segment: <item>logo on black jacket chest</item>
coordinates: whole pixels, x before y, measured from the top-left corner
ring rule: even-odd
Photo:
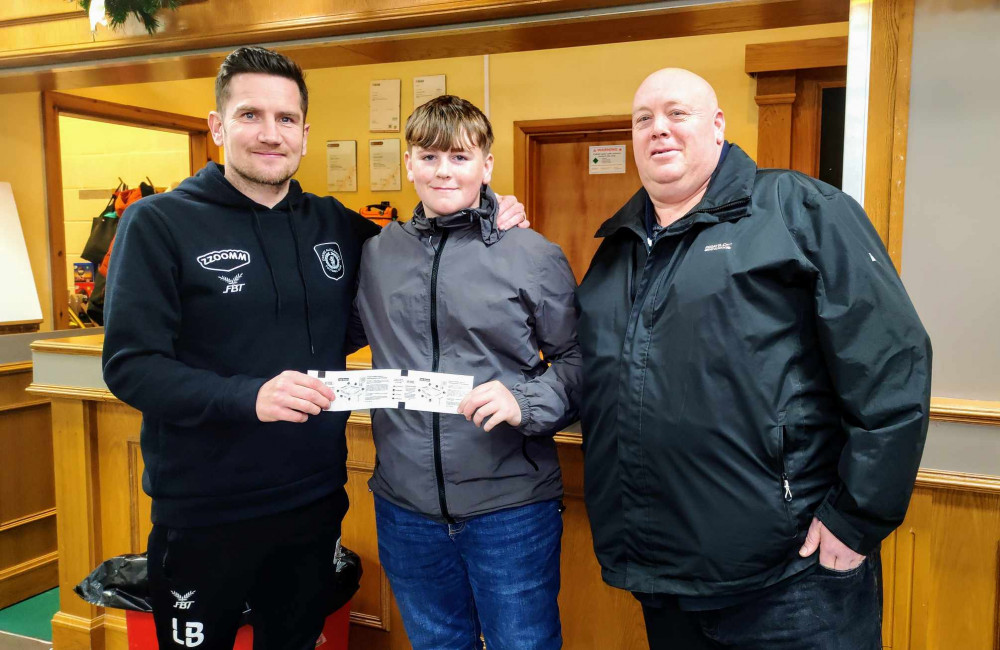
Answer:
[[[329,278],[333,280],[338,280],[342,278],[344,274],[344,263],[342,254],[338,243],[334,242],[329,242],[315,245],[314,250],[318,258],[324,274]]]
[[[224,272],[228,273],[249,264],[251,260],[249,253],[243,250],[229,249],[209,252],[201,255],[196,258],[199,264],[204,268],[208,270]]]

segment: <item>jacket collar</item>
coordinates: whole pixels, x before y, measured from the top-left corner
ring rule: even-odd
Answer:
[[[695,224],[703,223],[708,224],[734,220],[752,215],[750,200],[757,169],[756,163],[735,144],[730,144],[730,149],[714,174],[705,195],[697,206],[686,215],[669,226],[666,232],[680,232]],[[645,240],[644,216],[646,203],[650,200],[646,188],[641,188],[619,211],[599,228],[594,237],[606,237],[623,228],[632,230]]]
[[[431,235],[440,233],[447,230],[455,230],[479,227],[480,235],[484,243],[489,246],[499,241],[505,233],[497,227],[496,222],[499,205],[496,196],[490,188],[483,186],[480,197],[480,204],[478,208],[465,209],[449,215],[444,215],[434,218],[427,218],[422,203],[418,204],[409,223],[417,235]]]

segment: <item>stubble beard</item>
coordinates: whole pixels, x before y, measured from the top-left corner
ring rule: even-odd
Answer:
[[[295,167],[286,173],[277,171],[277,175],[266,176],[245,168],[240,165],[232,165],[232,170],[246,182],[251,184],[276,187],[281,186],[288,182],[294,175],[297,172],[298,166],[297,163]]]

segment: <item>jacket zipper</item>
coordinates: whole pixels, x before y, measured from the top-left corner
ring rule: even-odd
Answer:
[[[535,461],[531,457],[528,452],[527,447],[528,437],[523,435],[522,440],[522,453],[527,462],[531,465],[534,471],[538,471],[539,467]]]
[[[793,497],[786,469],[784,453],[784,443],[786,430],[785,425],[781,427],[779,442],[779,449],[778,451],[784,500],[787,502],[791,502]]]
[[[448,235],[447,229],[442,235],[441,240],[435,251],[432,269],[431,282],[431,311],[430,315],[432,343],[432,371],[437,372],[439,368],[440,352],[439,337],[437,319],[437,285],[440,260]],[[449,523],[454,523],[447,506],[443,473],[440,433],[440,413],[434,412],[432,416],[433,446],[433,454],[439,503],[442,515]]]

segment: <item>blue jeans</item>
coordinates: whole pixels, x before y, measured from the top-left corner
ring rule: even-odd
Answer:
[[[651,650],[710,650],[722,648],[744,650],[880,650],[882,602],[880,558],[876,550],[857,569],[841,572],[817,566],[811,574],[753,600],[726,608],[706,611],[682,611],[674,607],[642,607]]]
[[[560,583],[560,558],[562,527],[561,505],[557,500],[536,503],[473,517],[454,524],[440,523],[375,496],[375,508],[380,560],[395,596],[413,650],[468,650],[481,648],[480,632],[490,650],[546,650],[562,648],[562,641],[557,599]]]

